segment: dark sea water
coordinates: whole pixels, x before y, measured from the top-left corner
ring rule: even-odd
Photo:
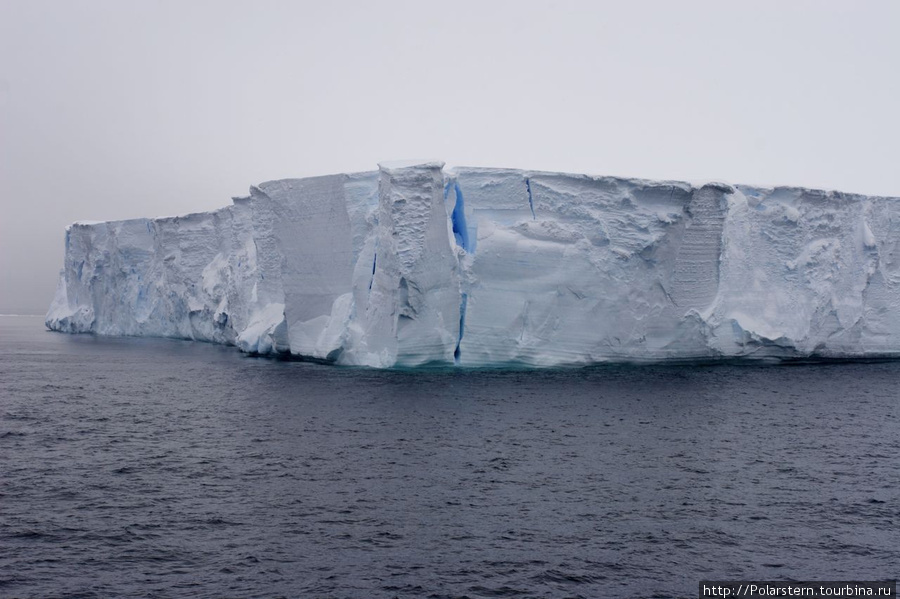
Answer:
[[[245,357],[232,348],[170,340],[98,338],[45,332],[40,318],[0,317],[0,597],[353,597],[696,597],[699,579],[879,579],[900,577],[900,363],[775,366],[612,367],[572,370],[383,372]]]

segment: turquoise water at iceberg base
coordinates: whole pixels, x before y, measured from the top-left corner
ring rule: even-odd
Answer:
[[[731,365],[597,367],[588,369],[380,371],[246,357],[232,348],[183,341],[64,335],[45,331],[40,318],[0,317],[0,597],[351,597],[696,597],[699,579],[877,579],[900,578],[900,362],[787,366]]]

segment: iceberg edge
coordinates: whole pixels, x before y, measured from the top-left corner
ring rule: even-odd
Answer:
[[[378,171],[272,181],[251,187],[249,195],[215,211],[164,218],[75,223],[66,228],[65,261],[45,325],[55,331],[104,335],[168,337],[228,344],[254,355],[286,355],[332,363],[383,368],[434,365],[545,367],[602,363],[732,360],[793,361],[900,358],[900,199],[791,187],[768,188],[720,183],[693,184],[493,168],[445,168],[440,160],[381,164]]]

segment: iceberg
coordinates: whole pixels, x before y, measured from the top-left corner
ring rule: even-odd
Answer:
[[[274,181],[250,188],[250,194],[217,211],[175,217],[71,224],[65,233],[65,262],[45,326],[59,332],[181,338],[233,345],[250,354],[290,356],[339,364],[388,368],[439,364],[471,366],[524,365],[542,367],[599,363],[749,359],[781,360],[898,357],[900,346],[900,199],[791,187],[768,188],[718,183],[694,184],[494,168],[446,168],[440,161],[381,163],[377,171]]]

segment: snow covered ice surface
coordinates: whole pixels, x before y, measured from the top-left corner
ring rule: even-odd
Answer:
[[[705,185],[489,168],[444,169],[441,161],[380,164],[379,171],[267,182],[218,211],[176,217],[73,224],[66,231],[65,265],[45,323],[50,329],[73,333],[171,337],[233,344],[249,354],[287,354],[343,364],[385,367],[431,364],[552,366],[566,364],[731,358],[852,358],[900,356],[900,199],[788,187],[762,188],[711,183]]]

